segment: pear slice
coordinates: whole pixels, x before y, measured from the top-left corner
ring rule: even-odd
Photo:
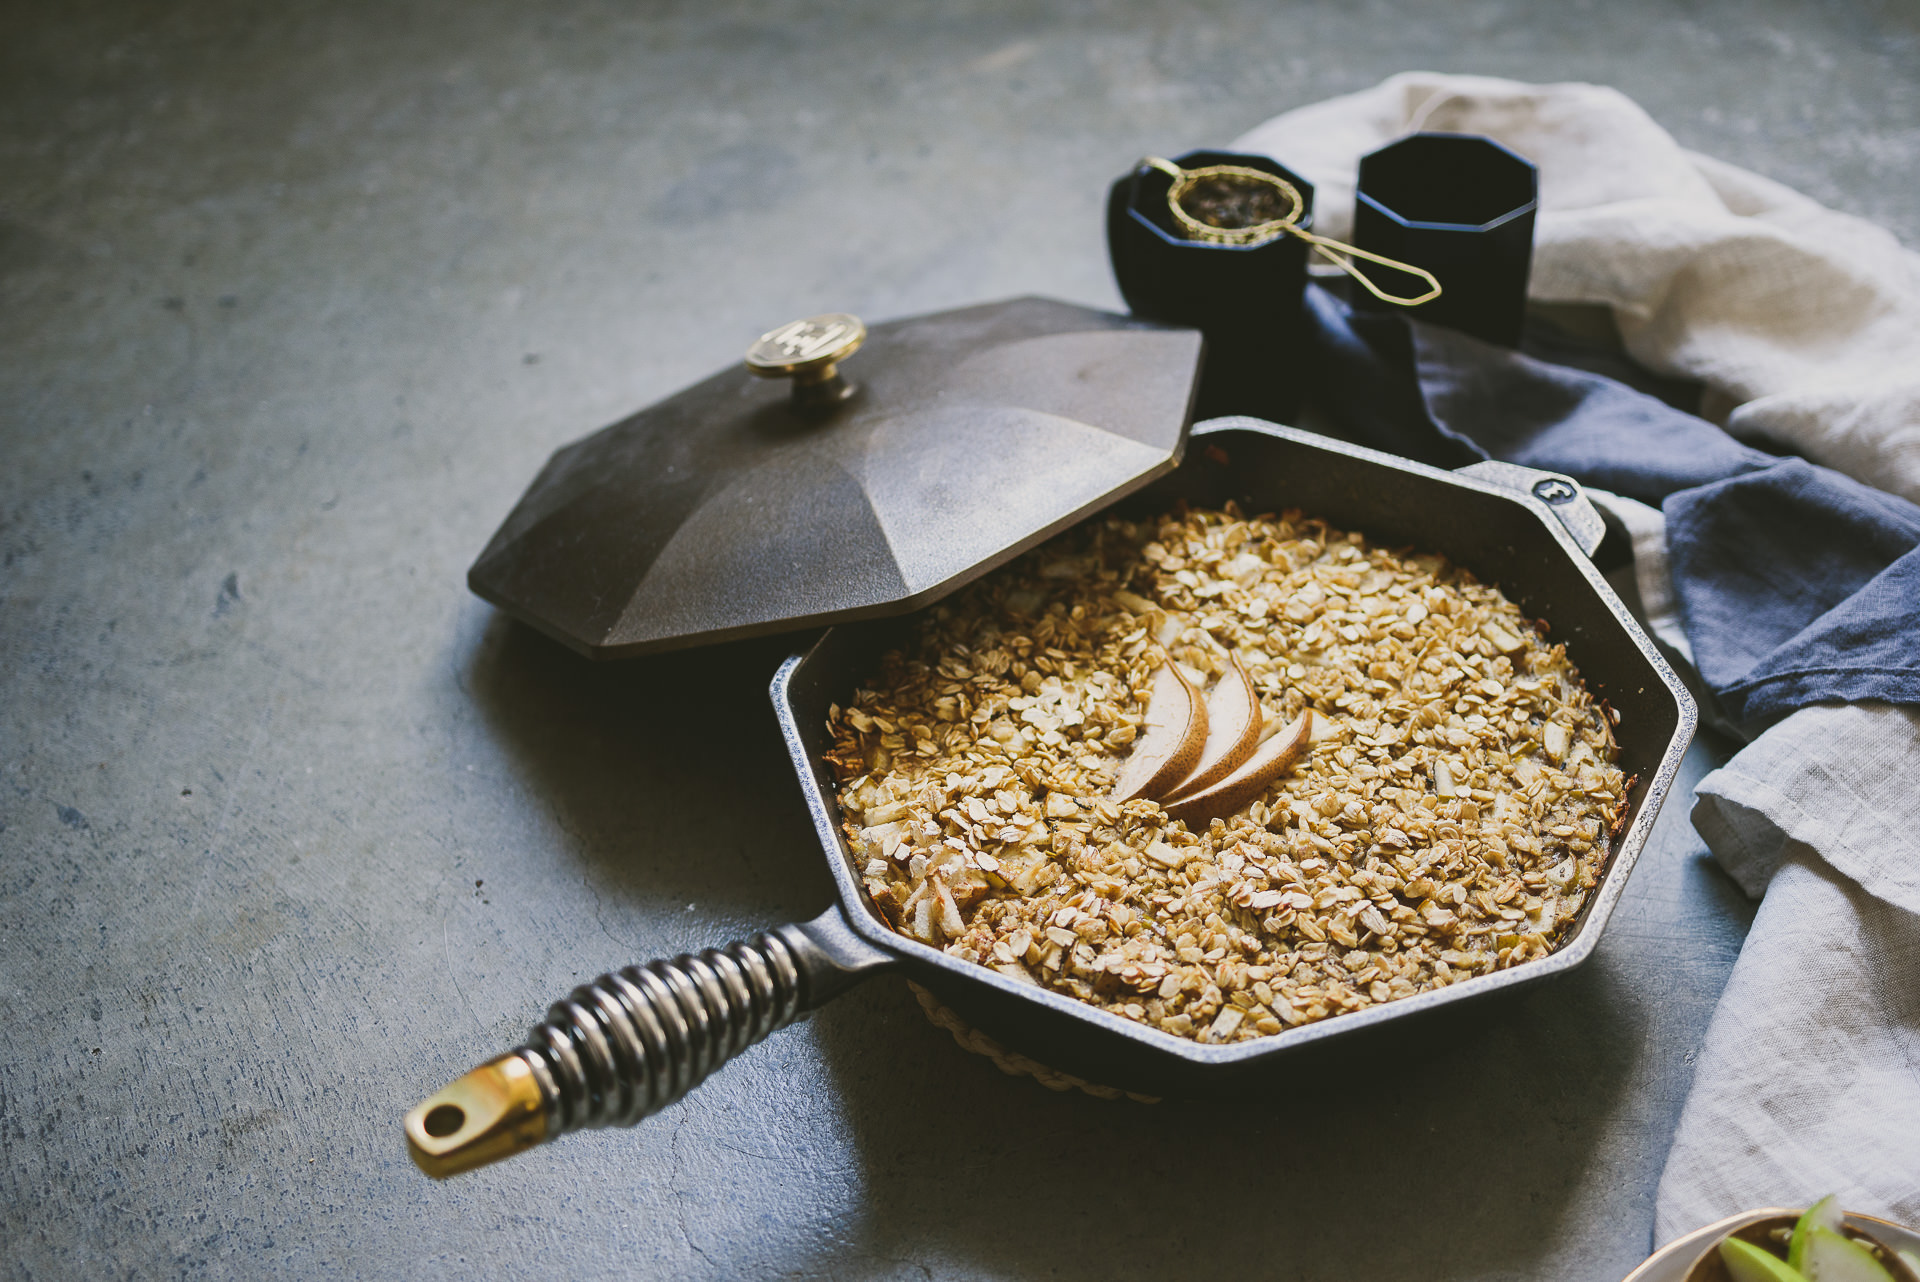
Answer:
[[[1185,821],[1190,826],[1237,812],[1260,796],[1271,782],[1299,761],[1308,750],[1311,721],[1310,713],[1303,713],[1259,745],[1253,754],[1235,770],[1210,787],[1166,804],[1165,808],[1170,817]]]
[[[1207,708],[1198,691],[1169,657],[1155,673],[1150,691],[1145,729],[1121,769],[1111,796],[1118,803],[1159,794],[1192,772],[1207,742]]]
[[[1808,1282],[1894,1282],[1893,1276],[1866,1247],[1824,1227],[1814,1227],[1808,1235],[1801,1271]]]
[[[1807,1282],[1800,1272],[1765,1249],[1736,1237],[1728,1237],[1718,1244],[1718,1254],[1733,1282]]]
[[[1252,755],[1259,745],[1264,718],[1256,688],[1236,655],[1229,655],[1230,664],[1206,698],[1208,734],[1199,762],[1190,774],[1176,784],[1161,800],[1169,801],[1200,792],[1229,775]]]
[[[1812,1232],[1817,1228],[1824,1228],[1837,1233],[1844,1228],[1845,1214],[1838,1202],[1837,1195],[1830,1194],[1810,1206],[1802,1215],[1792,1230],[1787,1258],[1790,1265],[1797,1269],[1804,1269],[1806,1252]]]

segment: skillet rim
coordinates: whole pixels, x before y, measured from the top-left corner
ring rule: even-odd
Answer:
[[[1558,544],[1674,702],[1675,726],[1571,939],[1548,956],[1436,989],[1237,1043],[1211,1046],[1129,1020],[1069,996],[1006,977],[988,967],[964,961],[898,933],[877,916],[854,874],[854,856],[838,827],[837,808],[824,767],[810,754],[795,704],[795,682],[846,635],[859,638],[887,625],[887,620],[837,624],[783,662],[770,685],[774,709],[835,886],[842,917],[859,939],[910,970],[935,971],[951,981],[980,985],[1033,1004],[1101,1033],[1121,1035],[1142,1047],[1200,1069],[1239,1067],[1282,1056],[1340,1035],[1357,1032],[1565,974],[1590,959],[1658,818],[1698,724],[1697,704],[1680,679],[1548,505],[1531,494],[1292,427],[1239,416],[1209,420],[1193,427],[1185,467],[1207,454],[1191,445],[1247,431],[1519,504]]]

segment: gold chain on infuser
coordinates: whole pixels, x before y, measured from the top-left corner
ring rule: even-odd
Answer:
[[[1312,246],[1316,252],[1358,281],[1371,294],[1385,303],[1413,307],[1441,296],[1442,285],[1430,271],[1329,238],[1318,236],[1297,225],[1306,208],[1304,198],[1292,183],[1265,171],[1235,165],[1218,165],[1186,170],[1161,157],[1146,157],[1139,163],[1168,174],[1173,180],[1168,192],[1168,204],[1174,219],[1189,239],[1210,244],[1249,246],[1266,242],[1281,235],[1291,235]],[[1288,203],[1288,211],[1279,218],[1241,228],[1223,228],[1199,221],[1182,206],[1182,199],[1202,181],[1216,177],[1272,186]],[[1355,257],[1418,277],[1428,285],[1428,291],[1412,298],[1385,293],[1352,262]]]

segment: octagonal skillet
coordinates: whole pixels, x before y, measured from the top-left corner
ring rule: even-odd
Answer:
[[[1595,694],[1619,713],[1620,766],[1631,779],[1628,818],[1603,875],[1564,945],[1549,956],[1439,989],[1244,1042],[1211,1046],[1159,1031],[957,958],[892,931],[868,902],[844,835],[827,766],[829,704],[846,701],[902,634],[902,621],[842,624],[782,664],[771,695],[840,901],[821,916],[728,947],[627,968],[572,991],[519,1048],[482,1065],[412,1109],[405,1122],[413,1157],[429,1174],[446,1175],[494,1161],[581,1127],[632,1124],[683,1096],[732,1056],[871,974],[894,969],[926,987],[970,1024],[1029,1057],[1095,1082],[1152,1095],[1233,1092],[1300,1060],[1400,1032],[1469,1001],[1563,975],[1591,956],[1664,800],[1697,723],[1693,700],[1589,560],[1601,533],[1595,512],[1567,479],[1494,462],[1451,473],[1289,428],[1241,418],[1201,424],[1181,468],[1125,503],[1120,511],[1159,511],[1179,500],[1215,508],[1232,499],[1249,512],[1296,508],[1377,542],[1440,553],[1499,587],[1529,616],[1545,619]]]

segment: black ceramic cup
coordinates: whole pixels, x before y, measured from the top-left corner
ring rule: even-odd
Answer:
[[[1239,413],[1286,423],[1295,413],[1299,400],[1306,244],[1288,234],[1248,247],[1189,240],[1172,215],[1167,198],[1174,178],[1156,167],[1141,165],[1114,182],[1109,194],[1107,225],[1110,256],[1121,293],[1135,315],[1201,329],[1207,343],[1194,420]],[[1267,156],[1214,151],[1192,151],[1173,161],[1182,170],[1230,164],[1277,175],[1299,190],[1304,206],[1296,222],[1303,230],[1311,226],[1313,186]]]
[[[1418,133],[1397,140],[1361,158],[1358,174],[1353,242],[1357,247],[1432,271],[1443,289],[1440,298],[1406,310],[1415,316],[1511,347],[1519,345],[1524,318],[1538,193],[1537,170],[1532,163],[1490,139],[1468,134]],[[1358,265],[1386,292],[1404,292],[1411,277],[1363,262]],[[1379,309],[1388,307],[1358,288],[1351,292],[1359,305]]]

